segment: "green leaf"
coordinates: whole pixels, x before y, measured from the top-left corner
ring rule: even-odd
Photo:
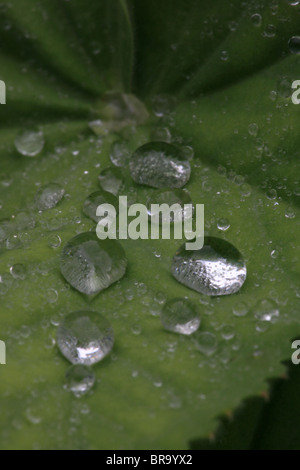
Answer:
[[[1,449],[188,449],[191,442],[213,434],[219,415],[231,412],[244,398],[266,391],[266,379],[280,375],[285,371],[281,361],[291,356],[291,341],[299,328],[299,165],[297,142],[298,107],[291,103],[291,82],[300,78],[300,64],[297,55],[289,54],[288,39],[297,33],[295,12],[299,10],[286,4],[267,4],[258,10],[250,2],[164,2],[141,0],[130,3],[130,13],[125,1],[24,1],[5,5],[1,16],[0,39],[5,46],[0,53],[1,79],[7,83],[7,104],[1,107],[0,219],[10,218],[11,236],[18,235],[16,249],[7,249],[7,241],[0,243],[0,273],[8,291],[0,297],[0,339],[7,343],[7,365],[1,366],[0,394],[2,401],[0,435]],[[193,146],[192,177],[187,186],[194,203],[205,204],[206,234],[229,240],[246,258],[248,277],[239,294],[214,298],[203,296],[177,283],[169,271],[172,258],[181,242],[177,240],[126,240],[121,242],[128,258],[128,274],[120,281],[90,300],[72,289],[63,278],[58,267],[61,249],[73,235],[93,229],[95,224],[81,213],[85,198],[98,189],[98,173],[111,164],[109,155],[112,142],[125,138],[130,152],[149,140],[155,128],[168,127],[175,143]],[[63,389],[68,364],[54,343],[57,325],[64,315],[75,310],[97,310],[111,320],[117,342],[111,355],[93,368],[97,378],[96,387],[79,400]],[[99,119],[107,91],[132,92],[143,99],[151,112],[151,103],[156,94],[168,93],[177,100],[174,110],[157,120],[153,113],[145,125],[95,137],[88,122]],[[164,331],[158,318],[163,300],[186,296],[197,304],[202,317],[202,329],[218,336],[218,351],[211,358],[196,350],[192,339]],[[46,143],[42,154],[32,159],[17,153],[13,143],[19,132],[36,126],[42,129]],[[39,187],[53,181],[63,186],[67,195],[56,208],[39,214],[34,207],[34,197]],[[255,317],[259,303],[269,298],[280,312],[278,322],[260,324]],[[124,170],[124,194],[141,203],[154,192],[134,184]],[[11,267],[19,263],[27,267],[26,280],[14,279],[9,273]],[[235,317],[233,311],[241,301],[245,304],[248,314],[245,317]],[[225,325],[232,325],[235,337],[225,341],[222,331]],[[255,13],[262,14],[262,27],[255,27],[250,17]],[[218,229],[218,220],[227,218],[231,227],[224,232]],[[277,192],[276,200],[267,197],[271,189]],[[17,240],[9,237],[8,248]],[[55,240],[61,239],[61,246],[55,248]]]

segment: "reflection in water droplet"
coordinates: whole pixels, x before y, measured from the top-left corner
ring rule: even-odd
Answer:
[[[92,370],[88,367],[82,364],[77,364],[70,367],[67,371],[65,376],[66,380],[65,388],[69,391],[73,392],[76,397],[80,397],[88,392],[93,386],[95,382],[95,376]]]
[[[299,54],[300,52],[300,37],[298,36],[294,36],[290,38],[288,43],[289,49],[292,54]]]
[[[178,148],[171,144],[164,142],[150,142],[140,147],[135,151],[130,160],[130,170],[133,180],[138,183],[156,188],[180,188],[186,184],[190,177],[191,170],[189,161],[185,157],[183,153]]]
[[[97,191],[88,196],[85,201],[83,207],[83,211],[85,215],[93,220],[98,223],[103,217],[98,217],[96,214],[98,206],[104,204],[109,204],[115,207],[116,211],[118,210],[118,202],[116,197],[112,194],[108,192],[104,191]]]
[[[123,186],[123,179],[122,174],[119,168],[114,167],[110,167],[105,169],[100,173],[100,174],[98,178],[99,179],[99,183],[102,189],[115,195],[117,195],[121,190]]]
[[[80,292],[89,295],[97,294],[98,293],[123,277],[126,271],[127,261],[124,251],[118,241],[109,239],[103,240],[99,240],[96,234],[91,232],[87,232],[79,235],[69,241],[63,250],[60,264],[62,273],[66,280],[76,289]]]
[[[25,131],[17,136],[15,140],[15,146],[18,152],[24,156],[33,157],[40,153],[44,146],[44,136],[42,131]]]
[[[196,348],[201,352],[206,355],[209,356],[213,355],[216,351],[218,347],[218,344],[216,336],[212,333],[208,332],[196,332],[192,337],[194,343]]]
[[[98,362],[104,358],[112,349],[114,342],[114,335],[110,323],[100,314],[96,312],[86,311],[74,312],[66,316],[58,328],[57,333],[57,343],[62,354],[73,364],[83,364],[88,366]]]
[[[239,251],[231,244],[224,240],[212,237],[206,237],[203,248],[199,250],[186,250],[184,244],[179,250],[173,259],[172,270],[173,276],[181,283],[203,294],[212,296],[233,294],[241,288],[246,279],[246,265]]]
[[[199,328],[200,324],[200,317],[197,308],[193,303],[188,300],[184,298],[176,298],[166,302],[162,310],[161,315],[161,321],[165,329],[173,332],[180,333],[185,335],[189,335],[195,332]]]

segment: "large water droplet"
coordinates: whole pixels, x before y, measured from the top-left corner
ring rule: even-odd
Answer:
[[[87,232],[79,235],[69,241],[63,250],[60,264],[62,273],[66,280],[76,289],[80,292],[89,295],[93,295],[98,293],[123,277],[126,271],[127,261],[124,251],[118,241],[109,239],[103,240],[99,240],[96,234],[91,232]]]
[[[188,300],[184,298],[177,298],[166,302],[161,313],[161,321],[165,329],[170,331],[179,333],[189,335],[193,333],[199,328],[200,324],[200,317],[197,308],[193,303]]]
[[[98,217],[96,214],[98,206],[104,204],[110,204],[114,206],[117,211],[118,207],[118,202],[115,196],[109,192],[101,191],[97,191],[88,196],[84,203],[83,207],[83,211],[85,215],[93,220],[98,223],[101,219],[101,217]]]
[[[44,140],[44,136],[42,131],[25,131],[18,135],[15,140],[15,146],[18,152],[24,156],[33,157],[39,154],[42,150],[44,146],[45,141]]]
[[[50,209],[56,206],[63,197],[65,193],[64,189],[60,185],[56,183],[51,183],[39,189],[36,195],[35,200],[36,205],[39,211],[44,211]]]
[[[63,355],[73,364],[83,364],[88,366],[98,362],[104,358],[112,349],[114,341],[114,335],[110,323],[100,314],[96,312],[86,311],[72,312],[64,318],[59,327],[57,333],[57,343]]]
[[[233,294],[239,290],[245,281],[246,277],[246,265],[239,251],[231,244],[224,240],[212,237],[206,237],[203,248],[199,250],[186,250],[184,244],[179,250],[173,259],[172,268],[172,274],[182,284],[203,294],[212,296]]]
[[[181,151],[173,145],[165,142],[150,142],[140,147],[135,151],[130,160],[130,170],[133,180],[138,183],[156,188],[180,188],[186,184],[190,177],[191,170],[189,162]]]
[[[93,386],[95,382],[95,376],[92,370],[88,367],[82,364],[75,364],[68,369],[66,373],[66,381],[65,388],[69,391],[73,392],[76,397],[80,397],[88,392]]]

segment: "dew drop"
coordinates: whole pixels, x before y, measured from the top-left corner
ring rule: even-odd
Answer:
[[[246,265],[239,251],[231,244],[224,240],[213,237],[206,237],[203,248],[199,250],[186,250],[184,244],[179,250],[173,259],[172,268],[172,274],[179,282],[196,291],[210,296],[225,295],[236,293],[242,286],[246,279]]]
[[[87,232],[79,235],[70,240],[64,248],[61,257],[61,271],[66,280],[76,289],[80,292],[89,295],[93,295],[98,293],[123,277],[126,271],[127,261],[124,251],[118,241],[109,239],[103,240],[99,240],[96,234],[91,232]]]
[[[158,117],[162,117],[171,113],[175,107],[176,102],[175,98],[169,95],[163,94],[159,95],[157,95],[152,98],[152,107],[154,114]]]
[[[84,203],[83,207],[83,211],[85,215],[93,220],[98,223],[103,217],[96,216],[97,209],[99,205],[105,204],[109,204],[116,208],[116,212],[118,207],[118,203],[116,197],[112,194],[108,192],[104,191],[97,191],[88,196]]]
[[[242,317],[248,314],[249,310],[247,304],[242,301],[240,301],[236,303],[233,308],[233,314],[238,317]]]
[[[114,167],[110,167],[103,170],[98,177],[100,186],[103,190],[113,194],[116,195],[119,193],[123,186],[123,179],[122,174],[119,168]]]
[[[288,44],[289,49],[292,54],[299,54],[300,52],[300,36],[294,36],[290,38]]]
[[[156,127],[151,134],[151,137],[153,141],[158,141],[170,143],[172,141],[172,137],[171,133],[169,129],[165,127]]]
[[[222,336],[225,340],[231,340],[235,335],[235,330],[233,326],[229,325],[224,325],[221,332]]]
[[[257,303],[254,308],[254,314],[255,318],[261,321],[268,322],[274,322],[278,319],[279,315],[279,310],[276,304],[273,300],[267,299],[263,299],[258,302]]]
[[[218,220],[217,225],[218,229],[222,231],[227,231],[230,227],[230,223],[227,218],[222,218]]]
[[[41,131],[28,131],[23,132],[16,137],[15,142],[15,146],[18,152],[24,156],[33,157],[39,154],[42,150],[45,144],[43,132]]]
[[[248,131],[250,135],[256,137],[258,133],[258,125],[255,123],[250,123],[248,127]]]
[[[266,195],[269,200],[273,200],[277,198],[277,193],[276,189],[269,189],[268,191],[267,189]]]
[[[35,197],[35,202],[36,206],[39,211],[43,211],[54,208],[62,199],[65,193],[64,189],[60,185],[56,183],[51,183],[39,189]]]
[[[25,265],[21,264],[15,264],[10,268],[10,272],[14,279],[20,280],[24,280],[26,277],[27,273],[27,269]]]
[[[140,147],[135,151],[130,160],[130,170],[133,180],[137,183],[157,188],[180,188],[186,184],[190,177],[191,170],[189,162],[181,151],[173,145],[165,142],[150,142]]]
[[[87,366],[91,365],[100,361],[111,352],[114,342],[114,335],[110,323],[100,314],[96,312],[86,311],[72,312],[64,318],[57,330],[57,344],[62,354],[73,364],[83,364]]]
[[[192,338],[196,348],[205,355],[210,356],[214,354],[216,352],[218,345],[216,336],[212,333],[208,332],[196,332],[193,336]]]
[[[186,335],[190,335],[198,329],[200,325],[200,318],[199,313],[197,307],[193,303],[188,300],[184,298],[176,298],[166,302],[162,310],[161,315],[161,320],[162,324],[166,330]]]
[[[111,148],[110,151],[110,159],[113,164],[114,165],[118,167],[122,167],[126,166],[129,160],[130,155],[130,151],[126,142],[127,141],[118,141],[113,143]]]
[[[66,390],[70,391],[78,398],[87,393],[93,386],[95,382],[95,376],[93,372],[90,368],[85,365],[81,364],[75,364],[68,369],[65,376],[66,380],[65,386]]]
[[[258,13],[254,13],[251,17],[251,21],[253,25],[253,26],[258,27],[260,27],[262,23],[262,16]]]

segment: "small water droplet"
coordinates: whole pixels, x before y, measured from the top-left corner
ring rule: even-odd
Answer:
[[[193,303],[188,300],[184,298],[177,298],[166,302],[162,310],[161,315],[161,321],[163,325],[166,330],[187,335],[194,333],[200,326],[200,317],[197,308]]]
[[[225,218],[222,218],[218,220],[217,225],[218,229],[222,231],[226,231],[230,228],[230,224],[229,220]]]
[[[222,52],[221,50],[220,57],[221,61],[228,61],[229,57],[228,51],[224,50]]]
[[[12,250],[21,248],[23,245],[23,244],[18,235],[11,235],[6,241],[6,247],[8,250]]]
[[[10,272],[14,279],[20,280],[24,280],[26,277],[27,273],[27,269],[25,265],[21,264],[15,264],[10,268]]]
[[[68,369],[65,376],[66,380],[65,388],[73,393],[78,398],[87,393],[93,386],[95,382],[95,376],[93,372],[90,368],[85,365],[81,364],[75,364]]]
[[[258,13],[254,13],[251,17],[251,21],[253,25],[253,26],[258,27],[260,27],[262,23],[262,16]]]
[[[50,235],[47,240],[48,242],[48,246],[51,248],[56,249],[60,247],[61,245],[61,239],[59,235]]]
[[[231,340],[235,335],[235,330],[233,326],[231,325],[224,325],[221,332],[222,336],[225,340]]]
[[[45,144],[43,132],[41,131],[32,131],[28,130],[23,132],[16,137],[15,142],[15,146],[18,152],[24,156],[33,157],[39,154],[42,150]]]
[[[250,135],[256,137],[258,133],[258,125],[255,123],[250,123],[248,127],[248,131]]]
[[[173,259],[172,268],[172,274],[178,281],[186,286],[199,292],[211,296],[232,294],[237,292],[242,286],[246,279],[246,265],[239,251],[231,244],[224,240],[212,237],[206,237],[203,248],[199,250],[186,250],[184,244],[179,250]]]
[[[157,95],[152,98],[152,107],[154,114],[158,117],[162,117],[171,113],[175,107],[176,102],[175,98],[169,95],[163,94],[159,95]]]
[[[147,201],[148,211],[149,216],[153,218],[153,222],[159,221],[160,224],[165,223],[174,223],[175,219],[175,213],[166,211],[162,213],[162,211],[158,212],[156,210],[152,210],[152,204],[163,205],[161,204],[166,204],[170,207],[176,204],[180,207],[181,211],[176,212],[176,221],[179,222],[183,220],[187,220],[188,216],[192,216],[193,210],[192,213],[186,211],[184,205],[191,205],[192,201],[189,193],[185,190],[177,189],[172,190],[161,190],[152,192]]]
[[[245,302],[241,301],[240,301],[236,303],[233,308],[233,314],[238,317],[242,317],[248,314],[249,310],[247,305]]]
[[[277,198],[277,193],[276,189],[269,189],[268,191],[267,189],[266,195],[269,200],[273,200]]]
[[[267,38],[272,38],[276,36],[276,26],[272,24],[268,24],[265,29],[263,33],[263,36]]]
[[[289,49],[292,54],[299,54],[300,52],[300,36],[294,36],[290,38],[288,44]]]
[[[96,312],[86,311],[81,311],[68,314],[61,323],[57,331],[57,343],[60,350],[65,357],[73,364],[83,364],[87,366],[91,365],[100,361],[111,351],[114,343],[114,335],[110,323],[100,314]]]
[[[266,322],[274,322],[278,319],[279,315],[279,310],[276,304],[273,300],[269,299],[263,299],[259,301],[258,301],[254,308],[254,315],[256,319]]]
[[[218,346],[217,338],[216,337],[213,333],[207,332],[196,332],[192,337],[194,343],[196,348],[201,352],[206,355],[209,356],[213,355],[216,351]]]
[[[91,232],[87,232],[79,235],[70,240],[64,248],[62,253],[60,267],[61,265],[61,271],[66,280],[78,291],[88,295],[93,295],[98,293],[123,277],[126,271],[127,261],[124,251],[118,241],[109,239],[103,240],[99,240],[96,234]]]
[[[191,170],[189,162],[178,148],[171,144],[163,142],[150,142],[140,147],[135,151],[130,160],[130,170],[133,180],[138,183],[156,188],[180,188],[186,184],[190,177]]]
[[[151,137],[153,141],[159,141],[164,142],[171,143],[172,139],[172,137],[171,133],[169,129],[165,127],[158,127],[154,129],[151,134]]]
[[[65,193],[64,189],[60,185],[56,183],[51,183],[39,189],[35,197],[35,203],[38,210],[43,211],[54,208],[62,199]]]
[[[285,215],[286,218],[291,219],[295,218],[296,214],[295,215],[295,210],[293,206],[290,206],[286,208]]]

